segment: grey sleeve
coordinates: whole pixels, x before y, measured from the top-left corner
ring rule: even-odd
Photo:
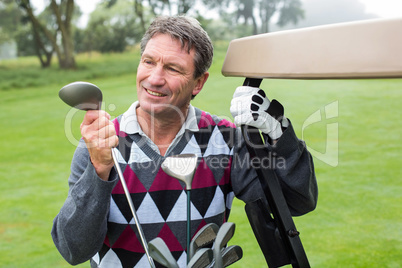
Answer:
[[[74,154],[71,167],[71,173],[68,180],[69,186],[69,190],[67,198],[60,211],[53,221],[53,227],[51,233],[54,243],[61,254],[69,264],[75,265],[87,261],[101,249],[107,230],[107,220],[110,204],[110,197],[113,189],[117,182],[117,177],[112,174],[108,182],[101,180],[97,175],[94,168],[89,159],[89,154],[84,142],[81,140]]]
[[[274,146],[267,145],[268,153],[266,161],[262,162],[262,166],[266,165],[275,167],[275,172],[277,176],[290,211],[293,216],[297,216],[302,215],[315,209],[318,197],[318,190],[314,168],[313,160],[306,147],[305,143],[297,138],[295,133],[291,124],[290,124],[281,137]],[[240,199],[247,203],[260,198],[266,200],[256,173],[252,166],[245,163],[251,161],[242,136],[237,138],[242,140],[239,147],[235,150],[234,157],[232,164],[232,185],[236,196]],[[240,130],[237,135],[241,135]]]

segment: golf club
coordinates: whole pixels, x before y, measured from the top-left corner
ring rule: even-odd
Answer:
[[[190,197],[192,186],[191,188],[193,178],[196,170],[198,157],[194,154],[183,154],[181,155],[176,155],[167,157],[162,164],[161,167],[166,174],[179,180],[185,183],[187,198],[187,233],[186,238],[187,264],[190,260],[189,251],[191,236],[191,195]]]
[[[90,110],[97,110],[101,109],[102,98],[102,93],[100,89],[95,85],[87,82],[74,82],[67,85],[60,89],[59,93],[59,97],[66,103],[71,106],[78,109],[87,111]],[[148,246],[145,237],[135,210],[135,208],[125,181],[123,173],[117,160],[118,154],[118,149],[113,147],[111,151],[115,167],[117,171],[120,180],[132,214],[144,249],[151,267],[154,268],[155,265],[149,253]]]
[[[213,259],[213,253],[212,249],[208,248],[203,248],[199,250],[198,250],[195,255],[191,258],[189,264],[188,262],[187,268],[204,268],[210,265]]]
[[[222,254],[223,267],[226,267],[236,262],[242,258],[243,254],[242,248],[240,246],[236,245],[232,245],[223,249],[221,254]]]
[[[222,254],[221,250],[228,242],[233,236],[235,231],[235,224],[230,222],[225,222],[220,228],[218,232],[214,243],[213,250],[215,263],[213,267],[218,268],[222,268],[223,266]]]
[[[196,252],[199,248],[202,248],[210,244],[212,244],[216,237],[216,235],[219,229],[218,225],[214,223],[209,223],[201,228],[194,236],[190,243],[189,254],[189,258],[192,259]]]
[[[150,241],[148,245],[148,246],[150,253],[154,260],[155,260],[162,265],[168,268],[179,268],[178,264],[177,263],[169,249],[163,239],[159,237],[156,237],[156,238]]]

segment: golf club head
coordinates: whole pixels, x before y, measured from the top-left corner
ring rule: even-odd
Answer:
[[[194,176],[197,165],[198,157],[194,154],[182,154],[180,155],[176,155],[167,157],[164,161],[161,166],[164,172],[169,175],[179,180],[184,182],[186,186],[186,190],[191,190],[192,181]]]
[[[201,228],[194,236],[190,244],[189,255],[190,253],[190,259],[195,255],[197,250],[206,246],[210,244],[212,244],[216,237],[219,227],[217,224],[213,223],[209,223]]]
[[[157,237],[148,243],[148,246],[149,252],[152,258],[159,263],[164,266],[168,268],[179,268],[178,264],[177,263],[169,249],[163,239],[159,237]]]
[[[100,89],[96,85],[86,82],[73,82],[61,88],[59,92],[59,96],[64,102],[72,107],[82,110],[88,111],[89,110],[100,110],[103,97]]]
[[[222,254],[221,250],[228,242],[233,236],[235,231],[235,224],[230,222],[225,222],[220,228],[217,234],[214,244],[213,248],[215,263],[214,267],[217,268],[222,268],[223,266]]]
[[[203,268],[209,266],[213,260],[213,253],[212,249],[208,248],[203,248],[199,250],[196,253],[191,259],[187,266],[187,268]]]
[[[223,267],[226,267],[236,262],[242,258],[243,256],[243,252],[241,247],[237,245],[233,245],[229,246],[224,249],[223,250],[221,254],[222,254]]]
[[[240,246],[236,245],[231,245],[221,250],[222,262],[222,267],[226,267],[236,262],[242,258],[243,254],[242,248]],[[218,266],[214,264],[216,263],[215,259],[213,259],[213,260],[209,267],[218,267]]]

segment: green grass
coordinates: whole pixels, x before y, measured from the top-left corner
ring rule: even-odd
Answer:
[[[76,59],[77,65],[77,70],[62,70],[58,68],[57,59],[53,59],[53,65],[45,70],[39,66],[39,62],[37,58],[33,57],[26,58],[22,61],[19,59],[13,59],[0,61],[0,75],[1,81],[0,86],[0,90],[13,90],[34,87],[40,87],[55,84],[65,84],[71,81],[84,80],[91,80],[99,78],[120,76],[136,72],[139,56],[137,50],[133,49],[132,51],[121,54],[99,54],[95,52],[77,55]]]
[[[320,193],[318,207],[314,212],[294,219],[301,234],[302,241],[312,267],[402,267],[402,190],[400,161],[402,154],[401,135],[402,131],[400,101],[402,97],[402,79],[383,79],[378,80],[322,80],[318,81],[282,80],[265,80],[262,85],[269,97],[278,99],[285,105],[285,114],[290,118],[299,137],[303,136],[310,148],[329,157],[323,161],[321,156],[314,158]],[[0,267],[69,267],[56,250],[50,236],[52,221],[66,198],[70,162],[79,134],[79,125],[84,113],[71,110],[57,97],[58,90],[67,83],[78,80],[85,80],[97,84],[104,91],[105,108],[113,117],[125,111],[136,98],[135,88],[136,50],[120,55],[82,55],[78,56],[79,70],[63,72],[54,67],[48,70],[40,70],[34,58],[0,62],[0,142],[1,146],[0,163]],[[193,101],[194,105],[216,114],[230,118],[229,107],[231,97],[236,86],[241,85],[242,78],[223,78],[219,72],[225,50],[218,50],[212,67],[210,78],[201,94]],[[242,202],[235,200],[230,220],[236,223],[236,234],[229,244],[237,244],[243,247],[244,259],[231,267],[267,267],[248,223]],[[302,126],[316,111],[320,111],[324,119],[308,126]],[[324,108],[335,101],[335,118],[324,118]],[[330,123],[338,128],[338,139],[326,141],[334,133],[327,133],[327,127]],[[338,161],[335,166],[328,165],[328,159]],[[88,262],[78,267],[90,267]],[[325,152],[327,142],[332,146]]]

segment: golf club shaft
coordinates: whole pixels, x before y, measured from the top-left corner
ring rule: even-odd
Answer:
[[[148,246],[142,228],[141,228],[139,220],[137,216],[133,202],[124,178],[123,173],[117,160],[117,148],[112,148],[112,155],[115,166],[116,169],[120,179],[125,194],[130,208],[140,237],[143,246],[149,262],[151,267],[155,268],[155,265],[149,253]]]
[[[190,259],[190,255],[189,248],[190,250],[191,232],[191,190],[186,190],[187,198],[187,229],[186,242],[187,260],[187,264],[189,263]]]

